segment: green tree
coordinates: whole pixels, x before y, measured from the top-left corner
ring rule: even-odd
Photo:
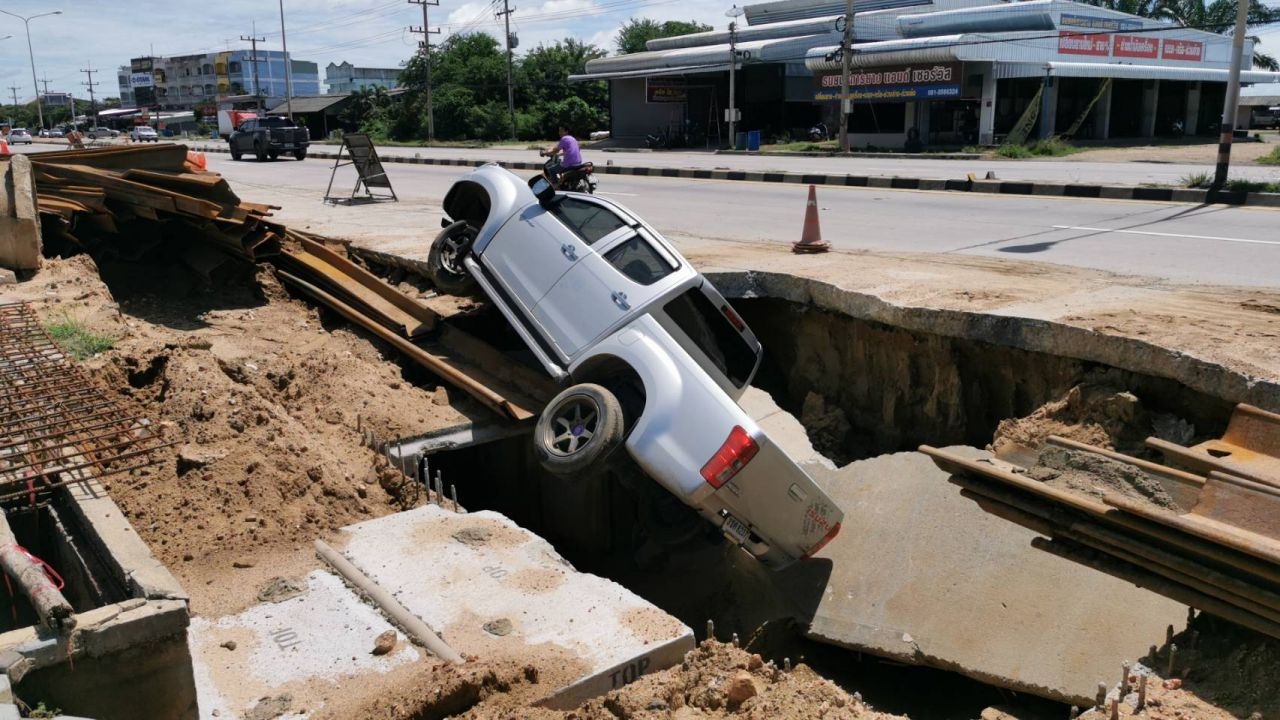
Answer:
[[[528,86],[523,96],[528,100],[521,105],[527,117],[523,123],[519,118],[517,123],[520,136],[534,139],[555,137],[557,125],[563,121],[576,133],[585,133],[608,126],[608,85],[603,81],[575,83],[568,82],[569,75],[584,73],[587,61],[607,55],[605,51],[593,45],[584,44],[574,39],[568,39],[549,45],[539,45],[521,60],[521,74]]]
[[[617,49],[620,54],[627,54],[645,51],[648,40],[713,30],[712,26],[696,22],[668,21],[660,22],[647,18],[633,18],[620,29],[615,39]]]

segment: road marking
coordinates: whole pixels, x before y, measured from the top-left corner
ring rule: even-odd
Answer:
[[[1054,229],[1063,229],[1100,232],[1108,232],[1152,236],[1225,241],[1254,244],[1280,245],[1280,241],[1272,241],[1215,236],[1207,236],[1159,232],[1077,226],[1055,226]]]
[[[600,191],[597,190],[595,194],[599,195],[616,196],[635,197],[639,194],[629,193],[610,192]]]

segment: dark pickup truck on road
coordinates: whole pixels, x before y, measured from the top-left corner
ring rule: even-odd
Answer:
[[[244,153],[253,153],[257,161],[274,160],[282,154],[291,154],[298,160],[303,160],[306,156],[309,143],[309,133],[307,128],[294,125],[289,119],[282,117],[267,117],[246,120],[233,131],[228,140],[230,153],[233,160],[240,160]]]

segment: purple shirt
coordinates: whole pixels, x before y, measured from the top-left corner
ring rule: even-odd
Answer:
[[[575,138],[570,135],[565,135],[560,140],[557,147],[562,153],[562,164],[565,166],[575,166],[583,164],[583,160],[578,143]]]

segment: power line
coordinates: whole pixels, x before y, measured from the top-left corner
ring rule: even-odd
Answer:
[[[93,80],[93,74],[100,71],[91,69],[91,62],[88,62],[89,68],[79,70],[87,75],[88,81],[80,83],[87,87],[90,95],[91,111],[90,115],[92,127],[97,125],[96,106],[95,92],[94,89],[99,83]]]
[[[258,115],[262,117],[263,111],[263,105],[261,87],[260,83],[258,65],[265,60],[257,56],[257,42],[266,42],[265,37],[256,37],[252,35],[248,37],[241,35],[239,40],[251,43],[251,57],[247,60],[253,65],[253,74],[254,94],[256,98]]]
[[[516,140],[516,126],[514,106],[513,73],[512,37],[510,31],[510,16],[517,9],[509,5],[509,0],[503,0],[504,10],[494,14],[503,18],[505,23],[506,35],[507,75],[507,90],[512,140]]]

